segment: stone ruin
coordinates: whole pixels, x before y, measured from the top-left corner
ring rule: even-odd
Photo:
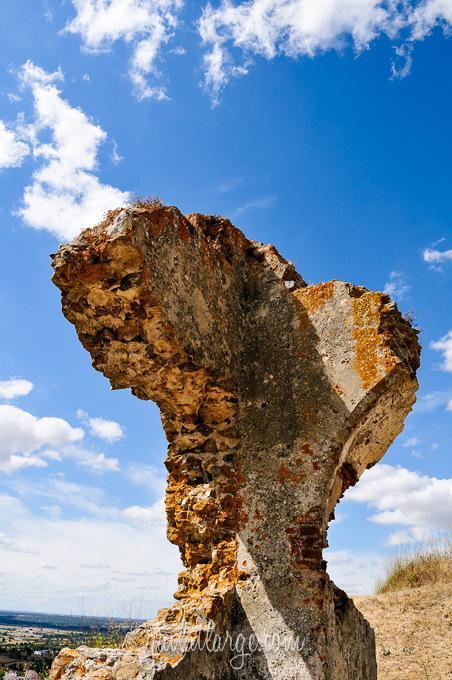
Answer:
[[[87,230],[53,256],[54,282],[61,290],[63,311],[92,357],[94,367],[108,377],[113,389],[131,388],[133,395],[157,403],[168,442],[166,507],[169,539],[179,547],[185,570],[180,574],[175,604],[127,635],[121,649],[64,649],[54,662],[50,680],[177,680],[376,680],[375,642],[372,629],[348,597],[329,578],[322,555],[335,505],[349,486],[356,483],[363,471],[379,461],[400,431],[415,399],[420,350],[416,332],[387,295],[337,280],[309,286],[273,246],[250,241],[225,218],[195,214],[184,216],[174,207],[140,204],[110,212],[102,224]]]

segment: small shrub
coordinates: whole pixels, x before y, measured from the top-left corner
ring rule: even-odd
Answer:
[[[83,641],[83,644],[89,647],[98,648],[117,648],[122,644],[125,633],[124,627],[121,626],[112,621],[108,625],[107,629],[100,629],[93,632]]]

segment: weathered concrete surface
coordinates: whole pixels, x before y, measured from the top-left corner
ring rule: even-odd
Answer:
[[[182,214],[174,207],[144,206],[110,212],[104,223],[84,233],[54,256],[54,281],[61,290],[64,315],[74,324],[82,344],[92,355],[94,367],[106,374],[114,389],[130,387],[137,397],[157,402],[169,444],[166,465],[169,473],[166,500],[169,539],[179,546],[185,570],[180,576],[176,604],[128,635],[122,650],[63,650],[53,666],[52,679],[172,679],[375,680],[376,672],[373,631],[348,598],[329,580],[322,557],[328,525],[339,497],[367,468],[378,461],[401,429],[415,398],[419,348],[416,333],[386,295],[338,281],[309,286],[273,248],[250,241],[224,218]],[[214,631],[226,642],[221,650],[209,651],[192,641],[210,640]],[[238,651],[244,637],[248,642],[243,655]]]

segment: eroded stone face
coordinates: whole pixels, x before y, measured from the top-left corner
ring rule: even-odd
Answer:
[[[346,595],[330,582],[322,557],[328,525],[340,496],[370,466],[378,461],[402,428],[415,397],[419,349],[416,333],[386,295],[338,281],[309,286],[274,248],[250,241],[226,219],[192,214],[186,218],[176,208],[153,206],[113,211],[98,227],[88,230],[54,256],[54,281],[61,290],[64,315],[74,324],[81,342],[92,355],[94,366],[108,377],[114,389],[130,387],[137,397],[157,402],[168,441],[166,502],[169,540],[178,545],[186,569],[180,576],[176,604],[128,635],[122,650],[64,650],[53,666],[52,680],[84,676],[109,678],[259,679],[364,680],[376,678],[373,632]],[[225,642],[211,652],[198,643],[215,633]],[[248,641],[243,655],[236,652],[243,639]]]

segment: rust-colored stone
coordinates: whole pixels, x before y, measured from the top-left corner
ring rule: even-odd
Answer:
[[[419,353],[416,333],[386,295],[337,281],[307,287],[292,265],[279,255],[275,248],[250,241],[225,218],[194,214],[185,218],[176,208],[141,204],[135,208],[111,211],[103,223],[83,233],[54,257],[54,282],[62,291],[63,314],[75,325],[80,341],[115,389],[130,388],[137,397],[157,402],[168,441],[166,504],[169,540],[179,547],[185,570],[180,576],[175,605],[129,634],[121,650],[64,650],[54,663],[51,680],[173,679],[375,680],[374,634],[349,599],[330,582],[323,558],[328,522],[341,495],[371,465],[377,462],[400,431],[414,400]],[[258,642],[237,667],[229,644],[212,651],[193,643],[207,640],[213,629],[217,635]],[[264,647],[266,636],[275,634],[297,648]]]

